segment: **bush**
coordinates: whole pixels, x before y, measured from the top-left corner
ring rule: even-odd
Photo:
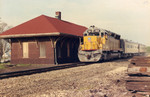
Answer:
[[[147,47],[147,52],[150,53],[150,46]]]

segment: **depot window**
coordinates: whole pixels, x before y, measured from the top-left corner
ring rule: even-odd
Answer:
[[[29,57],[29,53],[28,42],[24,42],[22,43],[23,47],[23,58],[28,58]]]
[[[45,58],[46,56],[46,47],[45,42],[40,42],[40,58]]]

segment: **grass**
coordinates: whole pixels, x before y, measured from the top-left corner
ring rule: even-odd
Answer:
[[[9,63],[0,63],[0,69],[5,69],[9,67],[9,65],[12,65]],[[14,67],[27,66],[33,65],[31,64],[18,64],[13,66]]]
[[[4,64],[0,64],[0,69],[4,69],[5,68]]]
[[[15,66],[29,66],[33,64],[31,64],[18,64]]]
[[[147,47],[147,52],[150,53],[150,46]]]

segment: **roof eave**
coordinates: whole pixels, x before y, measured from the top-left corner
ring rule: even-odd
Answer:
[[[60,35],[65,36],[70,36],[77,37],[81,37],[83,36],[79,36],[70,34],[64,33],[60,33]]]
[[[61,34],[59,32],[55,32],[53,33],[45,33],[31,34],[22,34],[8,35],[1,35],[0,38],[4,39],[3,38],[5,39],[8,38],[19,38],[30,37],[34,37],[47,36],[59,36]]]
[[[8,35],[2,35],[1,34],[0,39],[5,39],[18,38],[32,37],[38,37],[51,36],[61,36],[59,35],[65,36],[69,36],[80,37],[82,36],[78,36],[70,34],[58,32],[54,32],[52,33],[45,33],[31,34],[22,34]]]

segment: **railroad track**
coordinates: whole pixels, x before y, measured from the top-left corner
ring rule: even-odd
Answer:
[[[25,70],[10,72],[4,73],[0,73],[0,79],[3,79],[13,77],[21,76],[25,75],[29,75],[39,73],[50,71],[63,69],[75,67],[87,65],[91,64],[89,63],[71,63],[73,64],[65,65],[59,65],[51,67],[42,68],[36,69]]]
[[[75,67],[87,65],[94,64],[90,62],[91,63],[85,63],[80,62],[76,63],[67,64],[63,65],[65,64],[60,65],[62,64],[58,65],[44,68],[33,69],[23,70],[14,71],[10,72],[12,71],[4,73],[0,73],[0,79],[3,79],[13,77],[21,76],[34,74],[39,73],[50,71],[63,69]],[[113,61],[115,60],[110,60],[108,61],[104,61],[107,62]]]

